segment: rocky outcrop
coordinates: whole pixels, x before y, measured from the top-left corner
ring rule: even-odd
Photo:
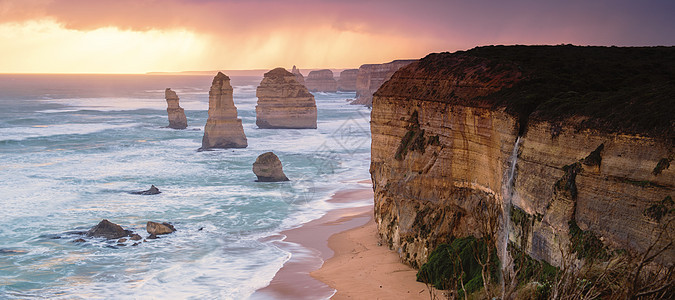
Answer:
[[[169,234],[175,232],[176,230],[174,226],[166,222],[160,223],[156,222],[148,221],[146,225],[146,230],[149,234],[154,235],[160,235]]]
[[[254,162],[252,170],[257,177],[257,182],[270,182],[289,181],[283,171],[281,162],[277,156],[272,152],[266,152],[257,157],[256,161]]]
[[[675,232],[675,223],[663,221],[672,217],[672,198],[675,187],[675,168],[664,168],[673,158],[673,107],[666,104],[675,89],[668,78],[673,78],[675,50],[667,48],[559,47],[484,47],[465,52],[433,54],[400,70],[375,93],[371,118],[372,148],[371,174],[375,192],[375,216],[380,237],[410,265],[421,266],[435,247],[456,237],[479,235],[472,211],[476,206],[487,201],[498,202],[509,214],[502,215],[511,222],[509,240],[532,257],[555,264],[561,261],[559,247],[580,242],[572,237],[580,232],[594,238],[595,248],[620,249],[641,254],[652,245],[659,250],[670,241],[659,237],[660,232]],[[519,137],[512,197],[506,179],[510,158]],[[671,247],[656,259],[661,263],[674,264],[675,250]]]
[[[316,70],[310,72],[305,80],[305,85],[309,91],[316,92],[337,92],[337,81],[334,79],[332,70],[326,69],[322,70]]]
[[[104,219],[95,226],[90,229],[86,234],[87,236],[92,237],[102,237],[108,239],[117,239],[131,235],[132,233],[131,231],[123,229],[120,225],[115,224],[111,222],[106,219]]]
[[[180,107],[179,102],[179,98],[174,91],[169,88],[165,89],[165,98],[168,106],[167,110],[169,122],[169,128],[178,129],[183,129],[187,128],[187,120],[184,111],[184,109]]]
[[[264,77],[260,84],[257,88],[256,93],[258,100],[256,108],[256,124],[259,128],[272,129],[290,128],[301,129],[313,129],[317,128],[317,110],[314,96],[309,92],[305,86],[299,83],[294,75],[282,68],[276,68],[264,74]]]
[[[358,104],[370,107],[372,106],[373,93],[378,90],[383,83],[390,79],[393,74],[399,69],[417,60],[395,60],[391,62],[380,64],[365,64],[359,67],[357,76],[355,90],[356,88],[356,98],[351,104]]]
[[[131,192],[131,194],[144,195],[153,195],[160,194],[161,192],[158,188],[153,185],[151,185],[151,187],[147,190],[143,191],[139,191]]]
[[[337,80],[338,85],[338,91],[352,92],[356,91],[356,83],[359,70],[357,69],[349,69],[341,71],[339,79]]]
[[[305,85],[305,82],[304,77],[301,73],[299,69],[294,65],[292,68],[292,74],[295,75],[297,80],[300,84]]]
[[[237,110],[233,101],[233,89],[230,83],[230,78],[219,71],[214,78],[209,93],[209,103],[208,118],[205,127],[201,150],[216,148],[243,148],[247,147],[247,139],[244,132],[241,119],[238,119]]]

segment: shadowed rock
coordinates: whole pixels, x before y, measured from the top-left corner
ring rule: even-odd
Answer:
[[[151,195],[160,194],[161,192],[158,188],[153,185],[151,185],[150,189],[143,191],[131,192],[131,194],[144,195]]]
[[[205,127],[201,150],[205,150],[215,148],[247,148],[247,139],[244,132],[241,119],[238,119],[237,110],[233,101],[233,89],[230,83],[230,78],[219,71],[214,78],[209,93],[209,103],[208,118]]]
[[[338,84],[338,90],[341,91],[352,92],[356,91],[356,83],[359,70],[357,69],[348,69],[342,71],[339,78],[337,82]]]
[[[168,106],[167,110],[169,122],[169,128],[178,129],[183,129],[187,128],[187,120],[184,111],[184,109],[180,107],[179,102],[179,98],[176,93],[169,88],[165,89],[165,98]]]
[[[176,231],[176,229],[170,224],[166,222],[160,223],[149,221],[148,220],[146,227],[147,232],[151,234],[152,235],[158,235],[169,234]]]
[[[89,230],[86,235],[90,237],[102,237],[108,239],[117,239],[128,236],[133,232],[124,229],[119,225],[115,224],[105,219],[98,224]]]
[[[337,92],[337,81],[334,79],[332,71],[328,69],[324,69],[310,72],[305,80],[305,85],[309,91],[316,92]]]
[[[271,182],[290,181],[283,172],[281,162],[275,154],[271,152],[267,152],[260,155],[256,160],[253,165],[253,171],[257,177],[257,182]]]

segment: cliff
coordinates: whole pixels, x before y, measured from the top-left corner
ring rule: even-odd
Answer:
[[[179,98],[174,91],[169,88],[165,89],[165,98],[168,106],[167,110],[169,122],[169,128],[178,129],[183,129],[187,128],[187,120],[184,111],[184,109],[180,107],[179,102]]]
[[[303,86],[305,83],[304,76],[303,76],[298,68],[297,69],[295,65],[292,67],[292,71],[291,73],[295,75],[298,82],[302,84]]]
[[[572,245],[579,250],[579,234],[598,251],[624,250],[642,254],[652,246],[658,250],[672,240],[672,236],[659,237],[660,232],[675,233],[672,215],[675,180],[675,169],[669,166],[674,156],[675,108],[671,100],[675,92],[675,47],[637,48],[552,46],[511,46],[507,47],[485,47],[453,53],[432,54],[401,69],[374,94],[371,120],[372,144],[371,174],[375,193],[375,216],[381,238],[409,264],[420,267],[436,246],[467,235],[478,235],[476,221],[471,212],[477,205],[492,201],[499,203],[503,211],[501,225],[510,222],[508,240],[532,257],[558,266],[561,261],[560,246]],[[660,264],[675,264],[675,250],[671,247],[656,258]],[[515,162],[515,175],[512,181],[507,180],[512,158]]]
[[[247,148],[247,140],[243,128],[241,119],[238,119],[237,110],[233,101],[233,89],[230,83],[230,78],[219,71],[214,78],[209,93],[209,105],[207,122],[205,126],[201,149],[222,148]]]
[[[334,79],[332,71],[328,69],[324,69],[322,70],[316,70],[310,72],[305,80],[305,85],[309,91],[316,92],[337,92],[337,81]]]
[[[352,92],[356,91],[356,83],[359,70],[357,69],[348,69],[342,71],[339,78],[337,82],[339,91]]]
[[[391,62],[380,64],[365,64],[359,67],[357,75],[355,90],[356,89],[356,98],[351,104],[358,104],[370,107],[372,106],[373,93],[381,87],[383,83],[390,79],[393,74],[399,69],[417,60],[395,60]]]
[[[317,110],[314,96],[308,91],[306,87],[297,81],[296,76],[282,68],[276,68],[264,74],[264,77],[260,84],[257,88],[256,93],[258,100],[256,108],[256,125],[260,128],[267,128],[272,129],[277,128],[317,129]]]

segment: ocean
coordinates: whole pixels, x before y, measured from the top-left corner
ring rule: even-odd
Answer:
[[[369,178],[370,146],[369,109],[348,104],[347,99],[356,97],[354,93],[314,93],[318,109],[318,129],[258,129],[255,123],[256,88],[262,77],[232,77],[234,99],[248,139],[248,148],[198,152],[207,118],[208,92],[213,76],[107,75],[0,75],[0,299],[246,299],[256,290],[267,285],[291,254],[273,245],[269,237],[324,215],[327,211],[349,205],[325,201],[337,190],[360,186]],[[87,230],[104,218],[147,237],[146,221],[171,222],[178,232],[133,247],[131,241],[118,245],[117,241],[87,238],[85,243],[72,242],[81,236],[71,232]],[[257,183],[251,169],[257,156],[269,150],[277,154],[290,181],[278,183]],[[163,90],[168,87],[177,92],[187,116],[187,130],[169,130]],[[158,195],[134,195],[129,192],[146,190],[153,184],[163,192]]]

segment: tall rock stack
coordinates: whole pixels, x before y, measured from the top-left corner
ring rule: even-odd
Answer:
[[[176,93],[169,88],[165,89],[165,98],[168,105],[167,110],[169,122],[169,128],[178,129],[183,129],[187,128],[187,120],[184,111],[184,109],[180,107],[179,102],[179,98]]]
[[[301,73],[299,69],[294,65],[292,69],[292,74],[294,74],[295,75],[298,82],[304,85],[305,83],[304,77]]]
[[[333,72],[327,68],[322,70],[311,71],[308,75],[305,81],[305,85],[309,91],[316,92],[337,92],[337,83],[333,76]]]
[[[288,128],[301,129],[313,129],[317,128],[317,110],[314,96],[309,92],[305,86],[298,82],[295,75],[282,68],[276,68],[264,74],[264,77],[257,89],[256,94],[258,98],[258,104],[256,107],[256,124],[259,128],[274,129]]]
[[[359,70],[357,69],[348,69],[342,71],[339,78],[337,82],[339,91],[352,92],[356,91],[356,83]]]
[[[214,78],[209,93],[209,102],[208,119],[205,126],[201,149],[222,148],[247,148],[247,139],[244,132],[241,119],[238,119],[237,110],[233,101],[233,89],[230,83],[230,78],[220,71]]]

